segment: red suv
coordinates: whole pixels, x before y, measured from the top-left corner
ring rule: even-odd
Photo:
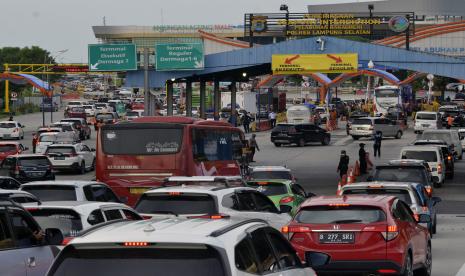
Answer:
[[[418,269],[419,275],[430,275],[432,260],[429,230],[418,223],[428,223],[432,219],[427,215],[420,215],[418,222],[415,219],[409,206],[394,196],[381,196],[312,197],[302,204],[293,220],[288,226],[283,227],[282,232],[286,234],[302,260],[305,260],[305,252],[320,252],[330,255],[330,260],[328,264],[313,269],[319,274],[340,274],[347,273],[383,275],[388,274],[413,275],[413,271]]]

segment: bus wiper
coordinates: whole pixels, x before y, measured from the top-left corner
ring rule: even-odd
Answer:
[[[345,220],[336,220],[329,223],[334,224],[342,224],[355,223],[362,222],[362,220],[356,219],[347,219]]]

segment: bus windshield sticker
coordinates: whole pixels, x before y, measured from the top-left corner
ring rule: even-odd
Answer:
[[[179,148],[179,144],[176,142],[167,142],[163,143],[155,142],[148,142],[145,147],[147,153],[173,153],[177,152]]]
[[[113,140],[117,138],[117,136],[115,132],[107,132],[106,134],[106,138],[109,140]]]

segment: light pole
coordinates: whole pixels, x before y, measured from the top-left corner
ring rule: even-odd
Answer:
[[[367,88],[365,100],[366,103],[369,101],[367,100],[371,98],[370,92],[371,84],[371,78],[369,74],[367,77]],[[375,66],[373,61],[371,60],[369,60],[368,64],[368,68],[371,69],[375,68],[373,67]]]
[[[286,11],[286,22],[285,35],[287,41],[288,30],[289,26],[289,9],[287,5],[286,4],[282,4],[280,7],[280,11]]]
[[[47,63],[51,65],[52,58],[53,59],[57,58],[61,55],[67,52],[70,49],[64,49],[62,50],[56,51],[52,53],[50,53],[50,55],[47,59],[47,54],[44,55],[44,74],[46,68],[45,64]],[[46,74],[46,76],[47,82],[46,80],[47,88],[50,89],[50,93],[51,91],[50,100],[50,115],[51,125],[53,122],[54,103],[53,94],[53,88],[51,89],[51,87],[49,83],[49,74]],[[43,98],[42,111],[43,122],[43,126],[45,126],[45,110],[44,99],[46,98]],[[48,58],[48,63],[47,61]]]
[[[372,22],[371,22],[373,18],[373,14],[374,6],[373,4],[369,4],[368,7],[369,11],[370,25],[369,23],[370,33],[370,40],[373,40],[373,26]]]
[[[428,85],[428,89],[429,87],[428,94],[428,104],[431,104],[432,89],[434,85],[433,79],[434,81],[434,75],[432,74],[428,74],[427,76],[428,82],[429,80]]]

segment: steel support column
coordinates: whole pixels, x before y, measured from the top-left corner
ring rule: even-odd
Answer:
[[[205,80],[200,80],[200,118],[206,119],[205,118],[205,111],[206,93],[206,84]]]
[[[214,104],[214,118],[215,120],[219,120],[220,102],[220,95],[219,80],[214,80],[214,96],[213,100]]]
[[[173,114],[173,82],[169,81],[167,83],[166,89],[167,88],[166,94],[167,100],[167,116],[172,116]]]
[[[185,102],[186,110],[186,116],[188,117],[192,117],[192,81],[187,81],[186,84],[186,104]]]

